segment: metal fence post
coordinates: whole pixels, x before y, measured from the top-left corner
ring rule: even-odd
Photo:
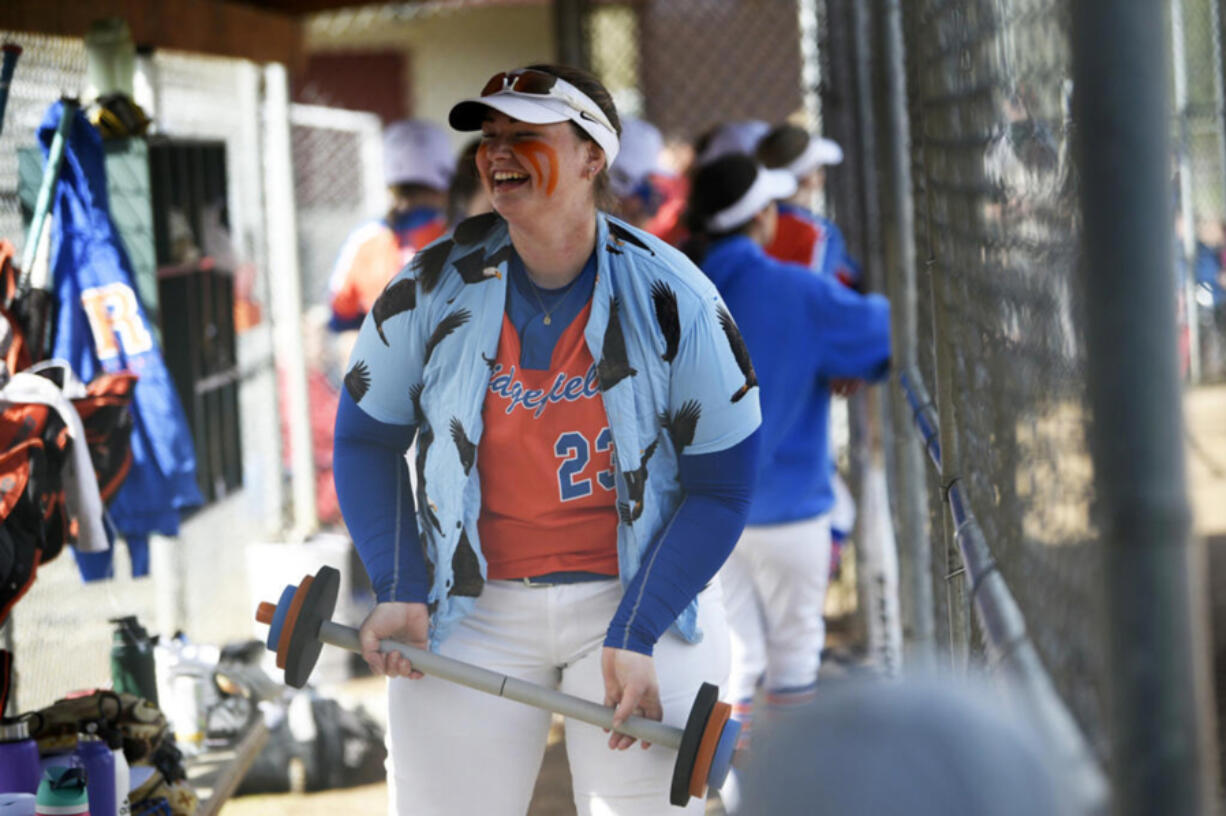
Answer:
[[[869,653],[887,676],[898,673],[902,663],[902,632],[898,595],[898,559],[885,483],[885,414],[882,389],[871,388],[852,399],[853,443],[860,465],[853,474],[858,480],[860,506],[857,543],[858,595],[865,605]],[[869,290],[882,292],[885,284],[880,183],[873,69],[878,63],[874,50],[872,0],[852,0],[851,15],[853,39],[855,113],[860,140],[857,151],[856,181],[860,188],[861,209],[852,216],[865,269],[865,281]]]
[[[883,226],[886,287],[891,303],[893,377],[889,403],[892,417],[894,517],[898,543],[900,578],[900,601],[908,661],[924,665],[929,661],[934,645],[933,603],[930,570],[931,552],[927,527],[927,479],[921,450],[913,436],[907,402],[897,385],[897,373],[917,369],[916,286],[916,260],[909,129],[901,0],[880,0],[882,54],[886,100],[882,155],[887,185],[883,201],[888,211]]]
[[[1086,313],[1087,383],[1094,418],[1089,430],[1100,524],[1103,531],[1107,620],[1111,623],[1109,649],[1116,813],[1126,814],[1208,814],[1214,785],[1212,707],[1208,686],[1206,619],[1193,613],[1202,578],[1189,569],[1198,548],[1191,536],[1183,454],[1181,398],[1178,374],[1169,205],[1169,110],[1167,101],[1163,5],[1125,0],[1081,0],[1073,3],[1072,51],[1084,238],[1083,271],[1086,291],[1094,293]],[[1127,286],[1119,286],[1119,270],[1130,269]]]
[[[944,528],[945,573],[950,635],[950,659],[955,669],[965,669],[969,660],[970,632],[969,608],[964,567],[956,541],[956,526],[948,507],[947,492],[961,474],[957,426],[958,409],[955,403],[955,387],[952,366],[952,351],[947,321],[948,283],[947,274],[941,274],[934,253],[926,262],[931,283],[931,307],[933,315],[937,410],[942,419],[939,436],[942,454],[940,478],[942,497]]]
[[[956,539],[956,527],[949,510],[948,491],[960,473],[960,459],[957,432],[959,411],[954,401],[955,395],[952,366],[952,352],[947,322],[948,270],[941,270],[938,265],[936,237],[932,221],[933,195],[931,183],[924,183],[924,193],[927,199],[925,209],[928,254],[924,261],[924,272],[930,288],[930,301],[927,305],[931,312],[936,408],[942,418],[939,431],[939,442],[941,450],[940,483],[943,529],[941,544],[944,568],[949,658],[954,669],[965,669],[969,661],[970,633],[970,609],[965,578],[965,573]],[[922,160],[926,167],[932,165],[931,148],[924,132],[923,137]],[[917,22],[915,35],[923,36],[923,24]],[[928,112],[921,107],[919,121],[923,122]]]
[[[287,404],[290,431],[293,528],[291,537],[301,539],[313,532],[318,525],[315,498],[314,462],[310,428],[305,355],[302,340],[302,299],[290,132],[288,79],[285,67],[275,63],[264,67],[265,113],[264,173],[265,216],[268,230],[268,259],[278,366],[286,380]]]
[[[1196,219],[1193,203],[1189,138],[1187,72],[1185,30],[1182,0],[1170,0],[1174,104],[1178,130],[1177,156],[1179,183],[1178,211],[1181,216],[1183,227],[1179,245],[1184,268],[1182,287],[1184,302],[1184,315],[1188,333],[1189,353],[1189,380],[1194,383],[1200,380],[1200,352],[1198,310],[1196,299],[1195,265],[1196,257]]]
[[[589,8],[589,0],[553,0],[553,16],[557,58],[560,63],[588,70],[590,66],[590,55],[588,51],[585,30]]]

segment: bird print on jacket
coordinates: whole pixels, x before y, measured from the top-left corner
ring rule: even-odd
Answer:
[[[440,322],[428,339],[425,348],[424,363],[428,363],[435,349],[441,341],[451,334],[458,328],[470,320],[472,315],[469,310],[461,308],[450,313]]]
[[[666,350],[662,357],[664,361],[671,363],[677,354],[681,332],[676,293],[663,280],[657,280],[652,284],[651,293],[656,319],[666,342]]]
[[[434,582],[435,572],[434,564],[429,555],[429,536],[423,529],[419,534],[419,538],[422,554],[426,569],[426,582],[427,588],[432,587]]]
[[[609,232],[615,241],[629,243],[654,256],[655,254],[653,250],[637,236],[632,232],[624,227],[610,220],[609,225]]]
[[[453,238],[456,243],[462,245],[470,245],[482,242],[501,217],[494,211],[472,216],[460,222],[453,231]]]
[[[355,403],[359,403],[369,390],[371,381],[369,369],[365,362],[361,360],[357,360],[343,379],[346,390]]]
[[[454,245],[454,240],[444,240],[427,247],[416,254],[410,263],[415,278],[420,281],[423,293],[429,293],[437,285],[446,261]]]
[[[748,349],[731,314],[722,305],[717,308],[718,320],[732,350],[737,366],[746,379],[745,384],[731,396],[731,402],[736,403],[746,395],[750,390],[758,385],[756,374],[754,370]]]
[[[435,507],[430,501],[428,496],[425,471],[426,456],[434,440],[434,434],[422,410],[421,399],[424,383],[418,383],[411,387],[409,395],[414,407],[416,422],[418,428],[415,469],[417,475],[416,494],[416,502],[419,511],[441,535],[442,527],[435,511]]]
[[[416,280],[412,278],[404,278],[390,282],[375,302],[372,308],[371,313],[378,334],[385,346],[390,346],[383,330],[383,323],[390,318],[407,311],[412,310],[416,307]]]
[[[453,417],[450,422],[450,433],[456,447],[465,475],[469,475],[475,462],[477,446],[467,437],[463,425],[457,418]]]
[[[483,251],[476,251],[458,259],[453,264],[461,278],[467,284],[478,284],[496,277],[501,279],[501,273],[498,269],[499,265],[509,259],[513,253],[511,245],[506,245],[490,255],[485,255]]]
[[[424,383],[419,382],[409,387],[409,395],[414,411],[415,424],[420,425],[424,424],[425,420],[421,402],[422,395],[424,388]]]
[[[453,584],[448,592],[448,596],[476,597],[480,595],[485,581],[481,576],[479,562],[468,538],[466,530],[462,530],[452,560]]]
[[[692,443],[695,435],[697,424],[701,415],[701,405],[695,400],[687,400],[675,414],[663,413],[660,418],[661,423],[667,430],[677,455],[680,456],[685,448]]]
[[[659,440],[655,440],[643,451],[639,468],[633,471],[628,471],[624,474],[629,502],[619,502],[618,507],[619,515],[623,523],[629,525],[638,519],[643,512],[645,488],[648,476],[648,463],[656,449]]]
[[[602,355],[597,367],[600,391],[608,391],[623,379],[636,375],[637,371],[630,366],[627,355],[624,336],[618,313],[619,305],[617,297],[610,297],[608,322],[602,344]]]

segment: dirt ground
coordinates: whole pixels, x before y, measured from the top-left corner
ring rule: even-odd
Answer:
[[[1222,585],[1222,592],[1213,591],[1212,595],[1226,599],[1226,384],[1189,390],[1185,402],[1188,480],[1196,532],[1208,541],[1215,561],[1214,586]],[[232,800],[222,808],[222,816],[331,816],[335,814],[381,814],[386,812],[387,790],[385,783],[357,788],[301,795],[251,796]],[[554,728],[529,812],[530,816],[574,816],[568,770],[560,729]],[[342,698],[361,702],[377,718],[385,719],[386,715],[382,681],[368,678],[349,682],[339,691]],[[723,814],[716,800],[708,802],[708,816]],[[1226,674],[1225,661],[1218,669]],[[1226,654],[1226,642],[1218,647]],[[1226,619],[1226,605],[1220,614]]]
[[[1226,383],[1189,391],[1185,400],[1185,431],[1189,485],[1194,514],[1195,529],[1201,536],[1226,536]]]

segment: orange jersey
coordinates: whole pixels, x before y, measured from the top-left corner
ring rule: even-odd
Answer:
[[[513,579],[566,571],[582,571],[613,575],[618,574],[616,494],[612,461],[612,438],[597,381],[595,363],[582,335],[591,309],[589,302],[560,337],[554,349],[549,370],[524,370],[520,365],[520,339],[509,318],[504,315],[498,350],[483,408],[484,431],[478,453],[482,498],[479,532],[490,579]]]
[[[446,233],[447,225],[442,215],[435,210],[415,210],[400,218],[396,229],[382,221],[365,224],[349,236],[341,252],[331,279],[331,302],[334,328],[356,328],[388,283],[414,257],[415,253]]]
[[[689,182],[685,177],[660,174],[653,174],[652,182],[661,194],[663,199],[655,215],[645,227],[647,231],[674,246],[680,246],[688,236],[688,232],[685,228],[683,217],[689,192]]]
[[[818,250],[826,239],[821,226],[812,219],[807,219],[782,208],[779,212],[775,238],[766,249],[767,254],[780,260],[815,268]]]

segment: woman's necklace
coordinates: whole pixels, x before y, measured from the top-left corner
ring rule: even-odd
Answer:
[[[525,269],[525,276],[530,287],[544,315],[542,320],[545,326],[551,325],[551,314],[556,311],[567,301],[572,291],[576,288],[577,278],[573,281],[557,303],[555,303],[552,309],[546,309],[539,292],[539,288],[531,279]]]

